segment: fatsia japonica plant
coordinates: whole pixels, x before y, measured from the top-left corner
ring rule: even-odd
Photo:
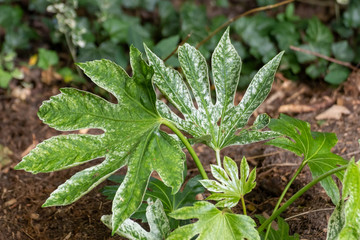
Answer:
[[[285,236],[289,239],[297,239],[288,235],[288,225],[279,216],[286,208],[314,184],[320,182],[337,207],[329,224],[329,239],[335,239],[346,234],[359,234],[358,227],[351,223],[358,216],[349,210],[360,196],[358,189],[354,183],[359,178],[351,177],[359,168],[353,161],[349,166],[344,159],[330,152],[337,140],[335,134],[311,132],[309,124],[283,115],[277,121],[264,114],[258,115],[253,124],[248,126],[249,118],[265,99],[269,93],[283,53],[277,55],[257,72],[239,104],[235,105],[234,100],[241,69],[241,59],[230,41],[228,28],[214,50],[211,61],[212,82],[215,88],[216,98],[214,102],[210,90],[209,70],[205,59],[197,49],[187,44],[179,47],[178,55],[182,73],[166,66],[146,45],[147,64],[139,50],[131,45],[130,54],[132,73],[131,77],[119,66],[108,60],[99,60],[77,64],[94,83],[116,96],[117,103],[111,103],[96,95],[80,90],[69,88],[62,89],[60,94],[43,103],[38,113],[39,118],[49,126],[62,131],[70,131],[88,128],[104,130],[101,135],[81,134],[71,134],[56,136],[42,142],[26,156],[15,168],[35,173],[56,171],[76,166],[101,157],[105,158],[101,163],[78,172],[56,189],[44,203],[44,207],[67,205],[73,203],[120,169],[127,166],[126,175],[118,178],[120,185],[105,189],[112,200],[112,215],[104,215],[101,220],[115,233],[130,239],[240,239],[277,239],[273,236]],[[260,218],[261,225],[256,230],[256,223],[247,213],[244,198],[256,185],[256,169],[251,170],[244,157],[239,166],[230,158],[220,159],[220,151],[227,146],[247,144],[270,139],[269,144],[289,150],[305,158],[285,189],[272,215],[267,219]],[[281,202],[294,179],[307,164],[315,178],[280,207]],[[211,165],[211,173],[214,180],[209,179],[191,144],[198,142],[203,143],[214,150],[215,165]],[[186,166],[184,148],[188,150],[199,170],[202,180],[197,177],[191,179],[181,192]],[[333,173],[344,182],[343,195],[341,199],[338,187],[332,178]],[[195,195],[204,191],[201,184],[211,193],[206,200],[195,201]],[[156,87],[177,110],[173,110],[156,96]],[[146,231],[138,223],[131,220],[132,216],[149,223],[150,231]],[[269,227],[275,219],[286,230],[277,231]],[[241,201],[243,214],[234,213],[231,209]],[[168,133],[160,129],[161,124],[167,126],[173,133]],[[150,177],[156,171],[162,181]],[[190,138],[185,137],[182,132],[190,134]],[[267,126],[271,129],[266,131],[260,131]]]

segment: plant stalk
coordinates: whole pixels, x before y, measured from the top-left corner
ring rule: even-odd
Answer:
[[[243,214],[246,215],[247,215],[245,201],[244,202],[244,198],[242,195],[241,199],[243,210]]]
[[[260,226],[258,229],[258,232],[261,232],[274,220],[284,211],[295,201],[303,194],[312,187],[319,182],[325,178],[331,176],[331,175],[346,169],[349,165],[345,165],[340,167],[339,167],[332,170],[326,173],[325,173],[314,179],[295,194],[281,207],[275,212],[262,224]]]
[[[194,150],[191,145],[188,141],[187,139],[175,125],[168,121],[164,119],[160,122],[171,129],[180,139],[186,147],[193,159],[203,179],[208,179],[208,177],[205,170],[204,169],[202,164]]]
[[[282,201],[285,196],[285,195],[292,184],[293,182],[300,173],[302,170],[306,165],[307,161],[303,161],[297,170],[294,175],[286,186],[277,202],[277,203],[273,211],[273,215],[275,211],[276,212],[280,205]],[[271,225],[270,223],[268,226],[264,240],[266,240],[268,236]]]
[[[216,158],[217,164],[220,168],[222,166],[221,163],[220,153],[220,149],[216,149],[215,151],[216,153]]]

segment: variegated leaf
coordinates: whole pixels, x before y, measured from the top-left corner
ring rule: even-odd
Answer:
[[[205,201],[201,201],[194,204],[194,206],[181,208],[170,214],[171,217],[184,220],[189,219],[200,219],[194,223],[183,226],[177,229],[169,235],[168,240],[179,240],[177,239],[188,240],[192,239],[203,240],[217,239],[236,240],[248,239],[255,240],[260,240],[259,234],[255,228],[256,224],[249,216],[236,214],[233,213],[227,209],[221,210],[217,209],[213,204]]]
[[[360,204],[359,206],[360,198],[360,166],[354,162],[354,159],[352,159],[348,166],[344,176],[342,195],[342,199],[337,206],[329,220],[327,240],[351,240],[360,239]]]
[[[45,123],[58,130],[67,131],[85,128],[94,128],[101,129],[105,132],[100,135],[78,135],[74,134],[57,136],[43,142],[33,150],[17,165],[15,169],[23,169],[34,173],[55,171],[64,169],[78,165],[99,157],[105,157],[104,161],[100,164],[78,172],[52,193],[43,206],[56,206],[69,204],[77,200],[123,166],[127,165],[127,175],[116,193],[113,203],[112,228],[115,232],[120,224],[132,215],[141,204],[151,173],[156,170],[166,185],[172,187],[173,194],[178,191],[183,181],[183,173],[185,156],[176,140],[159,129],[162,118],[158,115],[155,105],[156,98],[151,81],[153,71],[143,60],[139,51],[131,46],[130,58],[134,76],[130,78],[124,70],[113,62],[106,60],[95,61],[79,64],[89,78],[98,85],[113,94],[119,103],[114,104],[90,93],[74,89],[62,89],[60,94],[43,103],[38,114]]]
[[[231,208],[237,205],[241,198],[246,194],[250,192],[256,185],[255,181],[256,177],[256,169],[254,169],[249,173],[249,167],[245,158],[242,159],[240,167],[240,180],[237,172],[239,171],[235,161],[228,157],[225,156],[223,166],[224,164],[224,169],[219,166],[215,165],[211,165],[211,170],[212,174],[217,181],[213,180],[200,180],[201,184],[206,188],[213,193],[206,200],[211,200],[220,201],[215,205],[218,207],[224,207]]]
[[[185,117],[183,119],[170,110],[168,106],[161,101],[157,101],[156,106],[160,115],[174,123],[179,128],[189,133],[196,138],[201,138],[205,136],[211,136],[211,139],[205,143],[214,149],[219,150],[227,146],[232,145],[246,144],[279,136],[280,135],[272,131],[264,132],[257,131],[266,125],[260,123],[265,123],[265,118],[260,119],[257,126],[249,129],[244,128],[247,123],[249,118],[256,109],[266,98],[271,88],[275,73],[282,57],[283,53],[279,54],[261,69],[254,77],[240,104],[234,107],[234,98],[240,76],[241,64],[241,60],[236,51],[229,38],[229,28],[224,34],[217,46],[212,57],[212,69],[213,77],[216,93],[216,104],[212,102],[209,85],[208,68],[204,57],[193,47],[187,44],[180,47],[178,52],[180,64],[189,86],[185,83],[180,73],[173,69],[166,67],[161,59],[160,59],[145,46],[146,53],[149,61],[154,70],[154,74],[153,81],[158,88],[181,113]],[[195,98],[197,107],[194,105],[191,96],[191,91]],[[242,135],[235,134],[240,130]]]
[[[139,224],[127,218],[114,233],[127,238],[131,240],[153,240],[166,239],[170,232],[170,227],[169,222],[162,205],[161,201],[158,199],[154,202],[149,198],[147,201],[149,205],[146,209],[146,216],[150,227],[150,231],[148,232],[142,228]],[[112,220],[113,219],[111,215],[105,215],[100,219],[105,225],[111,229],[113,225]]]

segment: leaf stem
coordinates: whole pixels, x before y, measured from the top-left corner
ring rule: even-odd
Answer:
[[[277,202],[277,203],[273,211],[273,215],[275,211],[276,212],[280,205],[282,201],[285,196],[285,195],[292,184],[293,182],[300,173],[305,166],[306,166],[307,162],[308,161],[303,161],[297,170],[294,175],[286,186]],[[268,226],[264,240],[266,240],[268,236],[271,225],[270,223]]]
[[[187,139],[175,125],[168,121],[164,119],[162,119],[161,122],[163,124],[171,129],[180,139],[186,147],[189,153],[192,157],[203,179],[208,179],[208,177],[204,169],[202,164],[194,150],[191,145],[188,141]]]
[[[282,207],[281,207],[276,211],[262,224],[260,226],[258,229],[258,232],[261,232],[275,219],[284,211],[286,210],[289,205],[290,205],[309,189],[322,180],[327,177],[331,176],[331,175],[346,169],[349,165],[346,165],[339,167],[325,173],[314,179],[309,183],[292,196],[287,202],[286,201]]]
[[[217,166],[218,165],[219,167],[223,166],[221,164],[220,152],[220,149],[215,149],[216,155]]]
[[[243,210],[243,214],[246,215],[247,215],[245,201],[244,202],[244,198],[242,195],[241,199]]]

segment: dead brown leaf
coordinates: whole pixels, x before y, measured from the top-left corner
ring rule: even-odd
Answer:
[[[279,111],[281,113],[298,113],[311,112],[317,110],[314,107],[306,105],[298,104],[286,104],[288,105],[284,105],[280,106]]]
[[[315,117],[316,120],[320,120],[333,119],[338,120],[341,118],[342,114],[346,114],[346,115],[350,114],[350,110],[347,108],[343,106],[338,105],[334,105],[325,111],[321,113]]]

